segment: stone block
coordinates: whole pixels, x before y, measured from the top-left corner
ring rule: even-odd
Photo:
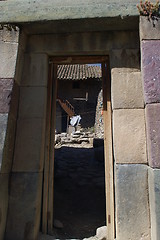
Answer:
[[[42,180],[42,173],[12,173],[11,177],[10,186],[9,204],[7,221],[5,239],[10,240],[14,239],[19,240],[25,239],[26,240],[33,240],[37,239],[40,223],[41,208]]]
[[[0,42],[1,55],[0,62],[0,78],[14,78],[15,72],[16,61],[17,53],[17,45],[16,43]]]
[[[149,179],[148,177],[149,183],[149,199],[150,207],[151,225],[151,239],[154,240],[159,240],[160,238],[160,170],[156,169],[149,168]]]
[[[160,102],[160,59],[159,55],[160,49],[160,40],[154,41],[156,40],[145,40],[147,41],[142,41],[141,45],[142,59],[142,74],[144,89],[144,95],[145,103],[153,103]]]
[[[21,31],[20,33],[18,47],[17,59],[16,66],[15,77],[15,81],[20,84],[22,78],[23,72],[24,60],[25,56],[26,46],[27,38],[26,33],[23,32],[25,31]]]
[[[154,40],[160,39],[160,22],[158,21],[154,21],[154,26],[152,21],[148,21],[148,17],[141,16],[140,19],[140,39],[143,40],[156,39]]]
[[[46,114],[47,98],[47,88],[45,87],[20,87],[20,94],[19,113],[19,118],[45,118]]]
[[[9,112],[9,108],[11,97],[11,93],[13,85],[13,79],[0,79],[0,113],[7,113]]]
[[[148,157],[149,165],[154,168],[160,168],[160,124],[159,126],[160,120],[160,104],[148,104],[146,107],[146,123],[147,139],[147,143]]]
[[[114,68],[131,68],[140,69],[139,53],[139,49],[112,49],[110,52],[110,63],[111,69]]]
[[[13,155],[15,143],[16,124],[16,120],[10,113],[8,117],[8,122],[6,127],[5,142],[4,140],[3,152],[1,164],[1,173],[10,173],[12,167]]]
[[[112,92],[112,108],[115,109],[121,109],[130,108],[128,109],[135,108],[144,108],[143,92],[142,88],[142,84],[141,73],[135,69],[117,68],[113,68],[111,72],[111,76],[112,86],[111,88]]]
[[[8,118],[8,114],[0,114],[0,170],[1,168],[3,156],[3,152],[6,135],[7,127]]]
[[[4,29],[0,31],[0,41],[6,42],[10,43],[8,42],[13,43],[18,43],[18,40],[19,32],[17,27],[17,31],[12,30],[14,31],[8,31],[5,27]]]
[[[123,165],[117,164],[115,167],[115,189],[116,223],[116,239],[119,240],[139,240],[141,239],[146,240],[150,240],[150,221],[149,217],[148,188],[148,170],[146,165],[136,164],[129,165],[125,164]]]
[[[147,163],[146,144],[145,120],[144,113],[144,109],[123,109],[119,110],[114,110],[113,113],[113,137],[114,151],[114,155],[116,163]]]
[[[48,56],[45,54],[25,54],[24,65],[22,78],[20,84],[22,86],[47,86],[48,82]]]
[[[17,116],[19,104],[19,86],[14,80],[14,82],[10,98],[10,108],[9,112],[16,120],[17,118]]]
[[[37,0],[30,4],[30,1],[23,0],[20,5],[20,0],[6,1],[6,4],[0,4],[0,9],[2,13],[0,17],[1,22],[23,23],[34,22],[39,22],[41,23],[47,21],[63,20],[74,19],[87,19],[94,18],[92,19],[103,18],[111,18],[116,19],[116,24],[118,25],[122,17],[123,15],[123,22],[127,16],[137,16],[138,19],[138,12],[136,6],[137,0],[127,0],[124,2],[121,0],[116,0],[112,2],[108,0],[100,0],[102,1],[96,0],[93,1],[89,0],[80,0],[82,1],[76,0],[74,1],[70,0],[64,1],[60,1],[54,0],[54,6],[52,0],[45,1],[45,2],[41,0],[37,1]],[[116,17],[120,17],[118,22]]]
[[[7,215],[8,205],[8,189],[9,175],[7,174],[0,174],[0,239],[4,239],[4,236],[6,224]]]
[[[34,118],[36,119],[28,119],[18,120],[17,125],[16,140],[15,147],[13,164],[12,171],[15,172],[38,172],[42,171],[43,167],[44,154],[45,126],[45,121],[42,119]]]

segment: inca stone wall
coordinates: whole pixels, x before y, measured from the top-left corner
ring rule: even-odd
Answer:
[[[17,52],[18,40],[18,32],[12,31],[8,31],[4,29],[0,31],[0,50],[1,54],[0,65],[0,239],[3,239],[4,235],[7,214],[8,204],[8,189],[9,179],[12,162],[14,145],[14,141],[16,124],[16,110],[17,92],[17,88],[14,82],[15,69]]]
[[[141,17],[140,22],[140,34],[141,42],[142,66],[143,88],[144,92],[145,108],[147,140],[147,149],[149,169],[149,176],[148,180],[149,184],[149,201],[150,205],[151,225],[151,239],[156,240],[160,240],[160,189],[160,23],[157,21],[154,28],[152,21],[150,23],[145,17]]]
[[[159,40],[149,40],[145,37],[141,42],[142,62],[142,76],[140,71],[139,52],[139,38],[138,31],[133,29],[129,31],[104,31],[59,33],[33,34],[28,37],[21,31],[15,77],[9,74],[10,70],[4,71],[6,62],[10,61],[11,57],[3,63],[2,72],[7,73],[1,76],[2,95],[7,97],[12,87],[13,77],[15,78],[9,114],[8,113],[8,99],[2,106],[1,121],[3,126],[2,137],[3,158],[1,169],[1,191],[2,196],[0,204],[2,218],[1,225],[1,236],[3,237],[5,226],[8,195],[8,177],[10,173],[9,204],[5,238],[9,240],[36,239],[40,228],[40,221],[43,171],[44,167],[45,133],[48,69],[49,56],[94,55],[108,55],[110,59],[113,131],[113,148],[115,179],[115,204],[116,240],[137,240],[141,239],[150,240],[150,213],[151,215],[151,224],[152,240],[158,239],[159,223],[159,165],[158,153],[159,145],[158,139],[159,133],[159,92],[157,92],[159,77],[159,62],[158,51],[153,54],[150,50],[151,46],[155,50],[159,48]],[[7,128],[7,133],[5,138],[7,119],[10,123]],[[9,85],[2,85],[6,78]],[[11,43],[6,42],[6,46],[15,46]],[[13,146],[10,151],[6,150],[8,146]],[[147,147],[146,144],[146,132],[147,134]],[[2,39],[2,50],[4,42]],[[149,62],[151,63],[151,73]],[[8,68],[14,65],[10,64]]]
[[[6,232],[5,236],[7,240],[12,239],[36,239],[39,230],[40,222],[42,191],[42,178],[43,174],[44,152],[45,127],[46,111],[48,70],[48,58],[46,54],[24,54],[25,44],[25,40],[22,35],[20,38],[19,50],[20,48],[18,59],[24,59],[24,62],[18,61],[16,78],[19,84],[19,103],[15,143],[10,184],[10,193],[8,213]]]
[[[116,211],[116,232],[117,240],[129,239],[136,240],[143,239],[150,240],[150,225],[148,197],[148,170],[147,165],[146,142],[145,120],[145,116],[143,95],[141,75],[140,69],[126,68],[115,68],[111,70],[112,84],[112,98],[113,120],[113,140],[115,164],[115,197],[116,205],[115,203]]]

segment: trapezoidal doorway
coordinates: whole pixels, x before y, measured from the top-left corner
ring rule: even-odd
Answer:
[[[109,58],[105,56],[92,56],[88,57],[80,56],[72,57],[54,57],[50,58],[49,67],[48,97],[48,101],[47,103],[48,109],[46,129],[46,140],[45,161],[44,174],[43,193],[42,228],[42,232],[50,234],[55,236],[53,227],[54,225],[54,214],[59,210],[54,208],[58,205],[54,198],[54,192],[55,190],[55,196],[56,198],[57,191],[56,186],[54,190],[54,170],[57,164],[54,163],[55,155],[54,145],[55,143],[56,116],[56,100],[60,98],[57,96],[57,87],[58,83],[57,79],[58,65],[83,64],[90,64],[97,63],[101,64],[102,70],[102,77],[103,99],[103,109],[104,131],[104,151],[105,159],[104,163],[105,169],[105,200],[106,210],[104,209],[104,217],[106,214],[107,235],[108,239],[114,239],[115,235],[114,212],[114,199],[113,166],[112,143],[111,109],[110,82]],[[69,239],[74,237],[66,237],[61,238],[57,236],[56,238],[63,239]],[[73,236],[77,239],[82,239],[82,236]],[[80,86],[76,83],[74,87],[77,88]],[[68,126],[68,121],[66,116],[66,121]],[[62,199],[63,203],[66,199]],[[60,199],[63,197],[61,195]],[[73,174],[76,175],[76,172]],[[81,201],[78,203],[81,204]]]

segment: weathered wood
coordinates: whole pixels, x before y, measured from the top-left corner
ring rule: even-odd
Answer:
[[[103,106],[104,112],[103,110],[104,122],[104,135],[105,157],[105,170],[106,192],[106,211],[107,233],[107,238],[111,240],[115,239],[115,224],[114,201],[114,185],[113,162],[113,157],[112,134],[112,122],[111,99],[111,94],[109,62],[108,57],[95,57],[97,58],[91,57],[80,57],[71,59],[71,63],[77,63],[84,62],[85,58],[87,63],[92,63],[101,62],[102,64],[103,91]],[[64,64],[64,57],[59,57],[57,58],[52,58],[52,62],[54,60],[56,64],[53,64],[54,68],[53,73],[52,82],[51,107],[52,105],[51,112],[51,124],[49,128],[51,132],[50,136],[49,159],[49,173],[45,173],[49,175],[48,190],[48,209],[47,213],[48,217],[48,233],[52,235],[53,221],[53,192],[54,170],[54,148],[55,126],[56,106],[57,84],[57,64]],[[46,215],[46,204],[44,207],[44,218]],[[44,223],[43,227],[46,232],[46,223],[44,219]],[[46,187],[45,192],[47,191]],[[46,185],[47,188],[47,182]]]
[[[56,63],[59,65],[62,64],[84,64],[99,63],[103,62],[108,61],[108,56],[77,56],[67,57],[63,56],[65,57],[51,57],[50,60],[51,62]]]
[[[43,186],[43,200],[42,217],[42,233],[46,234],[47,232],[47,221],[48,203],[48,189],[49,165],[49,157],[50,151],[49,153],[50,145],[50,127],[51,121],[50,123],[51,115],[51,102],[52,78],[52,64],[50,64],[49,67],[49,74],[48,83],[47,100],[47,107],[46,124],[46,128],[45,145],[45,152],[44,169]]]
[[[56,105],[57,87],[57,66],[55,63],[53,66],[52,89],[52,99],[51,104],[52,102],[51,113],[51,121],[50,132],[51,130],[50,137],[50,148],[49,167],[49,179],[48,196],[48,233],[51,234],[52,234],[53,228],[53,199],[54,181],[54,148],[55,136],[55,132],[56,110]]]
[[[114,202],[114,188],[113,161],[113,156],[112,135],[112,121],[111,100],[111,93],[110,74],[110,70],[109,61],[105,63],[102,63],[102,68],[103,88],[103,107],[104,127],[104,140],[105,160],[105,172],[106,192],[106,212],[107,232],[107,239],[113,240],[115,237],[115,223]]]

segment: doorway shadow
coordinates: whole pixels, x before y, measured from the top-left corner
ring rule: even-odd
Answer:
[[[74,147],[69,147],[63,146],[60,148],[55,150],[55,168],[54,191],[54,220],[58,220],[64,226],[61,228],[54,228],[54,234],[55,238],[60,239],[82,239],[86,237],[94,236],[98,227],[106,225],[105,221],[106,217],[105,196],[105,187],[104,164],[104,159],[100,160],[96,160],[95,156],[96,156],[94,148]]]

